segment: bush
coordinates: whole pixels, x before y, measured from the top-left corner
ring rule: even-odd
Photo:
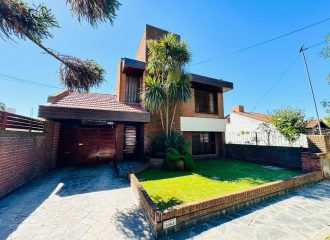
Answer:
[[[190,153],[186,153],[183,155],[184,161],[184,169],[187,171],[194,171],[195,169],[195,161],[193,159],[191,154]]]
[[[165,157],[165,168],[168,170],[172,171],[179,170],[178,168],[179,162],[180,161],[184,162],[183,156],[177,150],[173,148],[169,148],[166,150]]]
[[[163,153],[169,148],[173,148],[179,151],[180,152],[184,152],[188,145],[188,147],[190,146],[182,134],[176,131],[172,131],[171,135],[170,135],[167,139],[165,134],[155,134],[150,137],[150,152],[153,156],[157,153]]]

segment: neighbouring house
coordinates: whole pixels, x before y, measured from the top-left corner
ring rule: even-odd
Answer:
[[[270,116],[266,114],[253,112],[246,112],[243,105],[232,106],[232,111],[226,117],[227,122],[226,129],[226,143],[233,144],[244,144],[263,145],[284,146],[307,147],[307,139],[305,134],[301,134],[297,141],[293,143],[290,143],[284,139],[284,137],[270,124],[268,124]]]
[[[159,115],[150,113],[143,106],[139,98],[139,93],[144,90],[145,67],[147,60],[147,39],[160,39],[167,31],[152,26],[146,25],[138,46],[135,59],[127,58],[120,59],[117,70],[116,87],[116,94],[82,93],[66,90],[48,97],[48,103],[39,106],[39,117],[58,122],[60,123],[60,131],[58,151],[58,165],[92,164],[116,161],[141,159],[148,150],[150,136],[161,131],[161,125]],[[183,134],[191,144],[191,152],[195,157],[220,156],[224,153],[225,125],[223,102],[223,93],[233,89],[233,83],[213,78],[195,74],[191,74],[192,98],[190,102],[179,106],[174,123],[175,128]]]
[[[317,134],[315,135],[319,134],[318,122],[317,119],[314,119],[310,121],[306,127],[306,134],[311,134],[309,135]],[[320,123],[322,134],[330,134],[330,127],[325,120],[321,119],[320,118]]]

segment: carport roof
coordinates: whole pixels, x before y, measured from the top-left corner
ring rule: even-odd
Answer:
[[[125,121],[131,121],[148,122],[150,117],[148,112],[143,107],[140,103],[131,103],[119,102],[116,95],[95,93],[82,93],[66,90],[48,98],[48,103],[44,105],[39,106],[39,116],[48,119],[93,119],[102,120]]]

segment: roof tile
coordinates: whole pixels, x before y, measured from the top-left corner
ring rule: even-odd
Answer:
[[[59,107],[75,108],[84,109],[106,110],[111,111],[139,112],[147,112],[140,103],[123,103],[118,101],[116,95],[107,94],[93,93],[81,93],[72,91],[66,95],[54,101],[49,104],[50,106]]]

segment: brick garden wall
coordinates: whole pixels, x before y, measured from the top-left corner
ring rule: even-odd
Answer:
[[[131,187],[138,198],[141,206],[143,209],[152,227],[153,234],[157,238],[201,223],[223,214],[243,208],[252,204],[257,203],[265,199],[283,194],[290,190],[315,182],[322,180],[323,178],[322,172],[318,171],[305,174],[287,179],[271,182],[247,189],[199,201],[175,206],[171,208],[161,211],[155,206],[151,199],[134,174],[130,174]],[[176,219],[176,225],[168,229],[163,229],[163,222],[174,218]]]
[[[281,167],[301,168],[301,154],[302,148],[289,147],[269,146],[243,145],[238,144],[225,144],[226,158],[231,158],[259,163],[273,165]]]
[[[308,147],[310,152],[315,153],[319,153],[323,152],[324,153],[326,152],[330,152],[330,136],[318,135],[307,135]]]
[[[60,126],[58,123],[48,122],[45,133],[34,133],[15,131],[0,131],[0,198],[27,182],[52,168],[54,168],[56,164],[57,142],[58,144],[59,130]]]

